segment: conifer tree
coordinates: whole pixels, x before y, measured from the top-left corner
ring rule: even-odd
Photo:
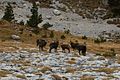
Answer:
[[[6,9],[5,10],[4,15],[2,19],[6,20],[10,22],[14,19],[13,9],[11,5],[9,4],[11,3],[7,3]]]
[[[38,24],[42,22],[42,15],[40,15],[42,14],[38,15],[38,8],[36,4],[37,3],[33,3],[33,6],[31,10],[32,15],[29,20],[28,22],[27,20],[28,25],[35,28],[35,26],[36,28]]]
[[[110,9],[113,14],[113,17],[119,16],[120,18],[120,0],[108,0],[108,2]]]

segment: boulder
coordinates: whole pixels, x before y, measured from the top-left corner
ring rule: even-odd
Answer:
[[[16,35],[11,35],[11,38],[14,40],[20,40],[20,36]]]
[[[52,16],[48,15],[45,17],[49,20],[53,19],[52,18]]]
[[[53,13],[57,16],[61,15],[61,12],[60,11],[55,9],[54,11],[53,9]]]

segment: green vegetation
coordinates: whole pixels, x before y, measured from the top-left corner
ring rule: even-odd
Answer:
[[[65,39],[66,38],[65,35],[61,35],[61,39]]]
[[[7,3],[6,9],[5,10],[4,15],[2,19],[6,20],[10,22],[14,19],[13,9],[11,5],[9,4],[11,3]]]
[[[54,25],[48,24],[50,23],[46,23],[42,26],[44,30],[47,30],[49,28],[53,26]]]
[[[108,0],[108,2],[110,9],[113,14],[113,17],[120,17],[120,0]]]
[[[36,3],[33,3],[33,6],[31,10],[32,15],[28,21],[27,22],[28,25],[34,28],[36,28],[40,22],[41,23],[43,20],[42,19],[42,15],[40,15],[42,14],[38,15],[38,9]]]

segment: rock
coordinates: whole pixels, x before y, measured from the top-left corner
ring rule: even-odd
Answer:
[[[28,73],[32,73],[37,71],[37,70],[31,67],[28,68],[24,70]]]
[[[29,80],[35,80],[39,79],[39,75],[31,74],[25,74],[25,75],[28,79]]]
[[[38,28],[42,28],[43,25],[47,23],[49,23],[49,22],[44,20],[43,22],[42,20],[42,22],[38,24]]]
[[[48,15],[45,17],[49,20],[53,19],[52,18],[52,16]]]
[[[38,5],[39,7],[40,3],[38,0],[36,3],[35,1],[36,5]]]
[[[14,40],[20,40],[21,39],[20,36],[16,35],[11,35],[11,38]]]
[[[53,9],[53,13],[57,16],[61,15],[61,12],[60,11],[55,9],[54,11]]]

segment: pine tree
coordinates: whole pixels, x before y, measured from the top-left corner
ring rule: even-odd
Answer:
[[[28,25],[35,28],[35,26],[36,28],[38,24],[42,22],[42,15],[40,15],[42,14],[38,15],[38,8],[36,4],[37,3],[33,3],[33,6],[31,10],[32,15],[30,19],[29,20],[28,22],[27,20]]]
[[[7,4],[4,15],[2,19],[6,20],[10,22],[14,19],[13,9],[11,5],[9,4],[11,3],[7,3]]]
[[[120,18],[120,0],[108,0],[108,2],[110,9],[113,14],[113,17],[119,16]]]

